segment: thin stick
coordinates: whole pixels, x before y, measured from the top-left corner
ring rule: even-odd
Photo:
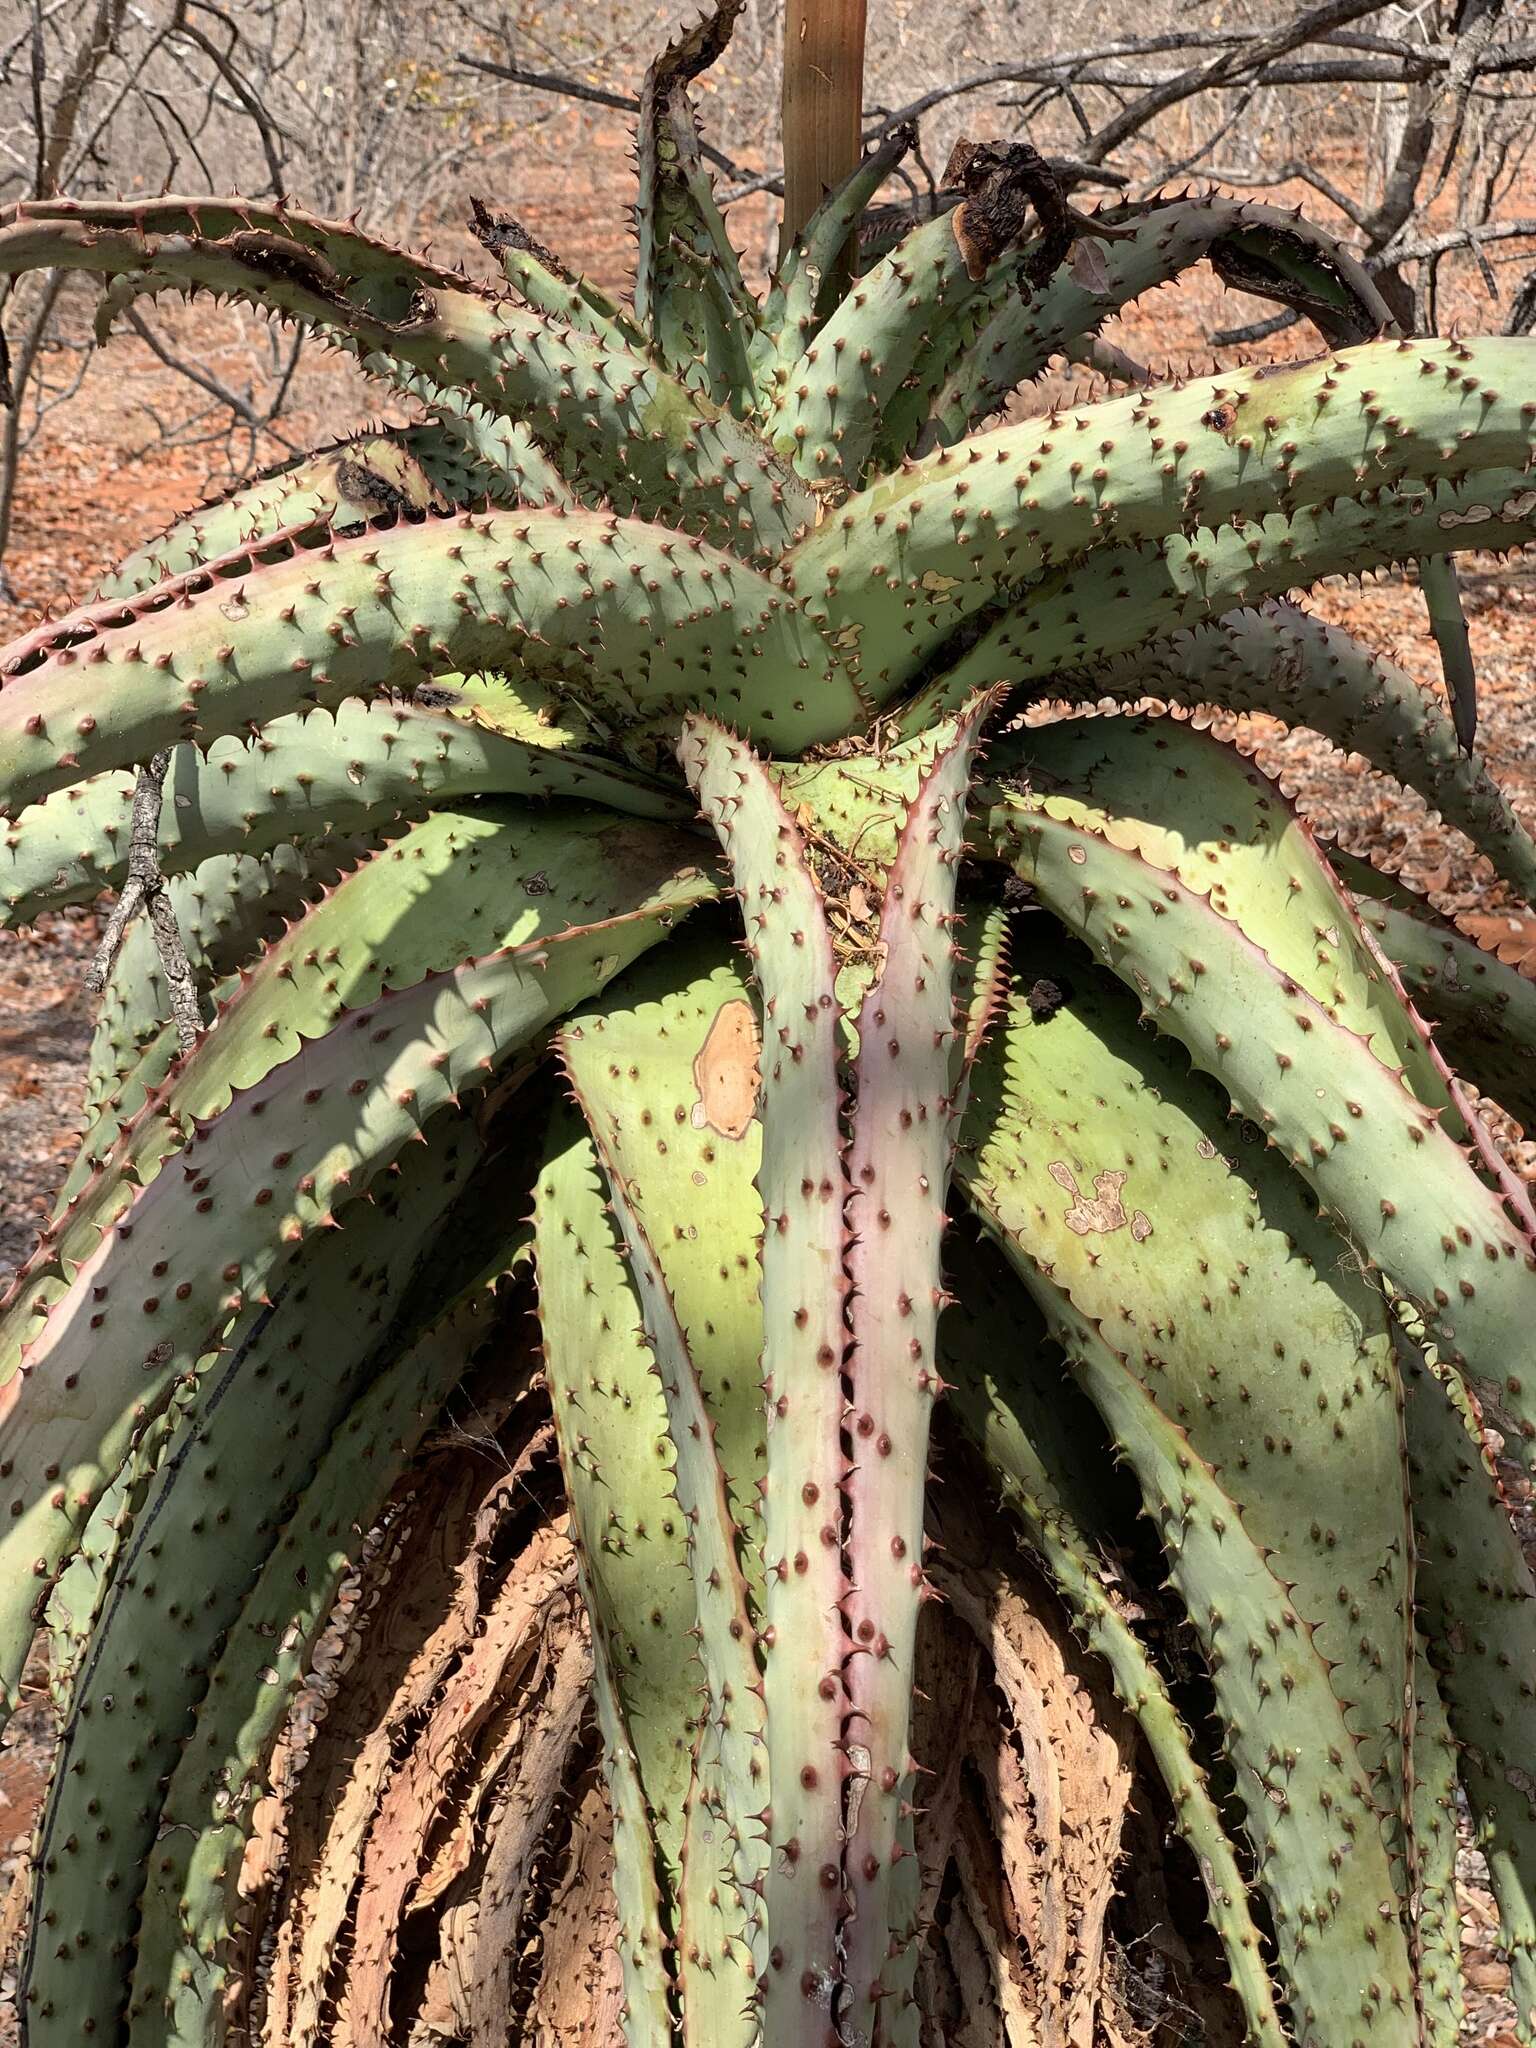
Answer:
[[[157,955],[165,978],[180,1050],[187,1052],[196,1044],[203,1024],[192,970],[158,862],[158,838],[170,750],[162,750],[139,773],[132,801],[128,875],[105,932],[85,977],[85,986],[95,994],[103,991],[130,924],[141,908],[147,907]]]

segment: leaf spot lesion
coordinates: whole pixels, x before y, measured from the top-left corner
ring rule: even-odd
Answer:
[[[1121,1195],[1127,1176],[1123,1170],[1104,1170],[1094,1176],[1092,1198],[1082,1195],[1073,1171],[1063,1160],[1049,1162],[1048,1169],[1051,1178],[1073,1199],[1062,1219],[1076,1235],[1107,1234],[1129,1226],[1133,1240],[1143,1243],[1152,1233],[1153,1225],[1144,1212],[1138,1209],[1128,1215]]]

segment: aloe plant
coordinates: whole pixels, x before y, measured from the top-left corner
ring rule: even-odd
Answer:
[[[191,514],[0,656],[1,896],[13,926],[152,873],[212,1021],[180,1045],[149,932],[133,926],[106,983],[78,1162],[0,1321],[0,1690],[11,1709],[41,1633],[63,1726],[32,1859],[18,2006],[27,2043],[357,2039],[532,2039],[568,1980],[632,2046],[1088,2039],[1116,1989],[1106,1932],[1134,1776],[1191,1851],[1168,1882],[1204,1891],[1175,1960],[1207,2038],[1377,2048],[1455,2041],[1462,2014],[1454,1877],[1458,1787],[1489,1860],[1523,2033],[1536,2030],[1536,1600],[1485,1436],[1536,1464],[1536,1212],[1488,1132],[1482,1098],[1527,1115],[1536,998],[1405,890],[1329,854],[1246,759],[1139,700],[1273,711],[1421,790],[1531,900],[1536,848],[1476,754],[1452,555],[1525,544],[1536,525],[1536,346],[1397,338],[1365,272],[1314,227],[1260,206],[1182,195],[1079,211],[1024,145],[971,150],[962,205],[841,266],[907,135],[881,146],[792,231],[762,295],[737,264],[700,151],[689,89],[739,11],[727,0],[651,67],[640,112],[639,274],[622,306],[477,204],[495,288],[290,209],[201,200],[24,203],[0,222],[0,271],[67,268],[102,281],[101,333],[138,294],[209,291],[309,325],[413,409],[414,424],[355,438]],[[995,418],[999,406],[1138,295],[1202,259],[1319,327],[1313,358]],[[1326,575],[1419,561],[1455,681],[1456,714],[1290,595]],[[1103,1843],[1071,1876],[1073,1937],[1018,1903],[1074,1852],[1031,1783],[1059,1680],[1098,1699]],[[338,1640],[372,1672],[312,1736],[312,1668]],[[478,1489],[433,1477],[459,1436],[494,1454]],[[170,756],[152,845],[132,817],[160,755]],[[1027,705],[1066,698],[1101,714],[1030,723]],[[577,1883],[608,1832],[612,1871]]]

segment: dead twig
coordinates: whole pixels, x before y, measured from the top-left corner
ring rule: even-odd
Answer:
[[[127,878],[85,977],[86,988],[97,995],[103,990],[132,921],[141,909],[147,910],[157,954],[165,979],[179,1046],[183,1054],[194,1047],[202,1030],[202,1018],[192,970],[158,860],[158,839],[169,750],[162,750],[139,772],[132,804]]]

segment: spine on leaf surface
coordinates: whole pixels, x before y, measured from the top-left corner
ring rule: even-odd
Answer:
[[[805,842],[763,766],[742,743],[717,726],[694,720],[686,730],[680,752],[689,780],[729,859],[762,1004],[761,1159],[758,1176],[764,1214],[761,1271],[765,1403],[763,1701],[771,1806],[762,1904],[775,1955],[762,1983],[763,2028],[774,2038],[799,2025],[809,2041],[828,2025],[840,1971],[839,1942],[846,1913],[842,1868],[846,1704],[841,1609],[848,1587],[842,1540],[848,1461],[843,1450],[846,1228],[835,955]]]
[[[849,1394],[848,1556],[852,1582],[843,1601],[848,1648],[848,1752],[854,1771],[843,1865],[852,1911],[846,1941],[851,2025],[869,2038],[916,2044],[921,2020],[915,1997],[919,1876],[912,1822],[918,1791],[910,1744],[911,1688],[919,1608],[926,1591],[923,1553],[928,1444],[933,1408],[942,1390],[935,1337],[942,1294],[940,1247],[959,1099],[952,928],[972,759],[981,725],[998,700],[984,695],[946,736],[909,809],[886,881],[880,926],[883,963],[858,1012],[853,1127],[848,1154]]]

